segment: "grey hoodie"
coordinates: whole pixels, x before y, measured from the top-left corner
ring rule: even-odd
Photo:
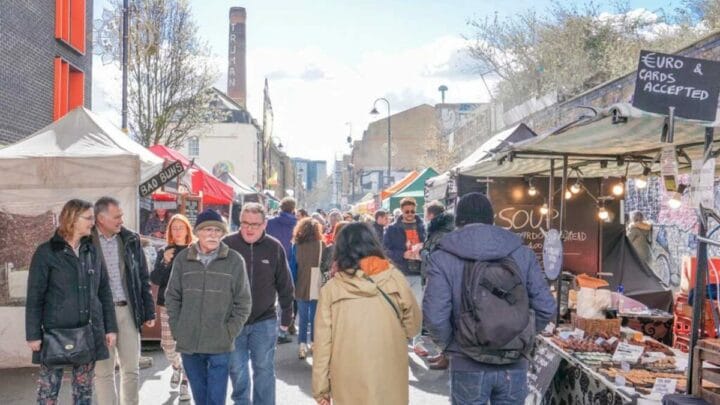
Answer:
[[[522,245],[522,240],[518,235],[496,226],[481,224],[469,224],[446,235],[440,241],[437,248],[429,257],[427,269],[427,282],[423,300],[424,325],[438,344],[451,354],[451,368],[455,371],[475,371],[496,370],[500,368],[527,368],[527,361],[522,361],[509,366],[497,366],[475,362],[461,353],[453,338],[454,326],[460,313],[463,272],[465,262],[469,260],[494,260],[510,256],[515,260],[524,279],[530,302],[530,307],[535,311],[536,331],[543,330],[555,312],[556,304],[533,251]]]
[[[193,244],[178,254],[173,263],[173,267],[165,296],[165,302],[172,334],[177,342],[177,352],[191,354],[195,353],[210,354],[230,352],[234,350],[234,340],[240,333],[251,311],[252,302],[250,288],[243,258],[224,243],[220,243],[216,257],[205,266],[200,260],[197,244]]]

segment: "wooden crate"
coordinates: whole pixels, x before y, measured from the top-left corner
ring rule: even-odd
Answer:
[[[702,368],[703,361],[714,364],[720,364],[720,340],[716,339],[704,339],[699,341],[694,349],[693,368],[693,384],[692,391],[693,395],[698,396],[712,404],[716,405],[720,405],[720,389],[717,388],[720,386],[720,369]]]
[[[585,331],[585,335],[593,335],[599,333],[604,333],[613,336],[620,337],[621,319],[589,319],[580,317],[573,313],[571,319],[574,327]]]

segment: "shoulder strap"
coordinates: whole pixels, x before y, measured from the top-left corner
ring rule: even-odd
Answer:
[[[323,244],[323,243],[320,239],[319,242],[318,240],[319,244],[318,263],[317,267],[321,267],[322,262]]]
[[[363,279],[364,278],[376,286],[377,289],[392,308],[394,311],[398,320],[401,320],[400,312],[399,311],[393,303],[392,301],[386,293],[368,276],[367,275],[363,275]]]

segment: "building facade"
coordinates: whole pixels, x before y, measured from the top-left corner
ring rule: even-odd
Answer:
[[[91,107],[92,57],[92,26],[93,0],[9,0],[3,1],[0,13],[0,112],[0,145],[14,143],[30,135],[61,117],[70,110],[78,106]]]
[[[327,162],[323,160],[311,160],[300,158],[291,158],[296,174],[299,176],[304,187],[308,192],[313,191],[327,176]]]

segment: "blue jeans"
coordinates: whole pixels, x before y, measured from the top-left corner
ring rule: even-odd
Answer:
[[[477,372],[471,372],[455,371],[451,372],[451,401],[453,405],[486,405],[489,400],[491,405],[524,405],[528,390],[527,383],[527,369],[522,369],[512,370]]]
[[[224,405],[226,402],[228,375],[228,368],[230,353],[210,354],[188,354],[182,353],[182,362],[184,370],[189,382],[195,404],[200,405]]]
[[[297,300],[298,306],[298,317],[299,321],[298,334],[298,343],[304,343],[313,342],[314,330],[314,321],[317,305],[317,300]],[[310,338],[308,340],[308,327],[309,329]]]
[[[233,388],[232,397],[235,405],[275,405],[275,375],[274,360],[277,336],[277,318],[267,320],[245,325],[241,333],[235,340],[235,351],[231,353],[229,370]],[[252,401],[250,394],[250,377],[248,361],[252,362],[253,375],[252,388]]]

